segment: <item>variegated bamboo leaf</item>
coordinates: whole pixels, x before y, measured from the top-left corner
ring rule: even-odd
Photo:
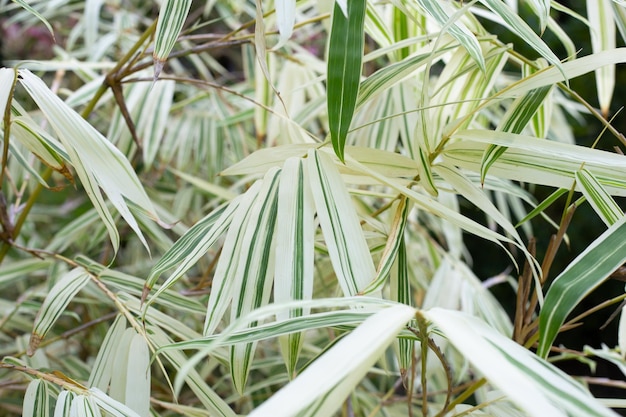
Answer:
[[[158,78],[165,62],[176,42],[189,12],[192,0],[164,0],[161,5],[155,36],[155,46],[153,54],[155,65],[155,72],[154,76],[155,80]]]
[[[217,264],[212,284],[212,290],[209,296],[207,311],[204,325],[203,334],[208,335],[214,332],[233,298],[235,275],[239,261],[244,262],[239,258],[243,238],[250,216],[249,214],[260,190],[262,186],[262,181],[258,180],[243,194],[230,222],[235,226],[229,229],[223,245],[221,254]]]
[[[490,9],[502,19],[511,31],[520,37],[533,48],[536,52],[540,54],[548,61],[555,66],[557,70],[561,72],[563,76],[565,76],[560,59],[554,53],[546,44],[527,24],[521,17],[510,9],[507,4],[499,0],[478,0]]]
[[[277,213],[278,188],[280,175],[279,169],[271,169],[264,178],[262,186],[247,219],[248,226],[243,234],[240,248],[239,261],[233,278],[235,288],[231,310],[231,321],[248,313],[268,303],[270,299],[273,280],[272,273],[275,267],[274,261],[275,257],[274,232]],[[234,387],[238,392],[243,393],[249,373],[256,347],[255,343],[233,345],[230,351],[230,364]],[[252,328],[257,323],[251,323]]]
[[[459,18],[449,3],[424,0],[417,0],[418,4],[428,12],[436,21],[440,25],[466,49],[469,54],[476,63],[483,73],[486,71],[485,62],[480,45],[474,34],[461,22],[457,19]]]
[[[71,405],[73,401],[76,396],[77,395],[72,392],[64,390],[59,393],[57,398],[55,407],[54,412],[54,417],[71,417]]]
[[[389,235],[380,261],[378,266],[376,279],[363,290],[363,294],[371,293],[380,289],[389,276],[391,270],[397,259],[399,252],[403,247],[405,227],[407,221],[410,203],[409,205],[406,196],[399,199],[399,203],[395,210],[395,214]]]
[[[315,229],[314,214],[315,210],[310,188],[306,167],[301,158],[291,158],[286,160],[280,176],[280,183],[278,193],[278,201],[276,233],[276,252],[280,258],[276,264],[274,276],[274,302],[279,303],[296,300],[307,300],[312,298],[314,273],[314,239]],[[282,354],[290,376],[295,374],[297,361],[303,340],[300,332],[281,338],[280,343]],[[276,318],[281,319],[309,315],[309,309],[293,310]]]
[[[595,399],[579,384],[553,365],[543,360],[528,350],[514,342],[509,337],[499,333],[480,320],[465,313],[438,308],[419,313],[432,321],[445,336],[470,362],[480,372],[493,384],[501,390],[522,410],[532,417],[551,416],[577,416],[581,417],[592,416],[614,417],[618,415],[602,405]]]
[[[137,413],[125,405],[115,400],[104,393],[104,392],[97,388],[91,388],[89,391],[89,398],[103,411],[114,417],[144,417]]]
[[[75,295],[89,282],[90,276],[83,268],[75,268],[61,277],[48,293],[36,317],[28,348],[28,354],[33,355],[42,340],[66,308]]]
[[[108,330],[98,352],[89,377],[88,384],[89,387],[105,390],[108,388],[111,378],[113,369],[111,365],[116,351],[126,327],[126,318],[122,315],[118,315],[116,319]]]
[[[403,327],[414,316],[415,311],[412,307],[397,305],[380,311],[369,318],[347,336],[343,338],[329,350],[303,371],[299,376],[251,413],[251,417],[271,415],[277,417],[298,415],[312,406],[316,400],[321,398],[322,403],[317,403],[313,413],[306,415],[325,416],[334,414],[361,379]]]
[[[626,217],[622,217],[618,222],[614,224],[572,261],[564,271],[555,278],[546,295],[539,319],[539,342],[537,353],[540,357],[547,357],[549,350],[566,318],[582,299],[606,280],[611,273],[626,262],[626,241],[623,236],[626,231]]]
[[[87,395],[78,395],[72,402],[70,408],[70,417],[100,417],[101,413],[95,401],[91,396]]]
[[[329,128],[331,139],[336,155],[343,161],[345,144],[349,128],[354,115],[359,88],[362,66],[364,38],[364,24],[367,0],[350,0],[347,5],[347,13],[342,12],[340,5],[336,3],[333,11],[328,54],[327,79],[327,101]]]
[[[115,249],[119,247],[119,237],[111,216],[103,201],[99,186],[103,189],[115,207],[147,248],[148,246],[135,219],[127,205],[125,199],[132,201],[147,215],[157,221],[159,220],[155,210],[132,167],[124,155],[86,121],[49,90],[43,82],[28,70],[20,70],[20,79],[22,84],[45,115],[64,146],[90,198],[106,225]]]
[[[276,18],[276,22],[280,36],[277,45],[274,46],[274,49],[284,46],[291,36],[295,22],[296,4],[296,0],[278,0],[275,2]]]
[[[162,273],[178,265],[176,269],[159,289],[150,299],[156,299],[164,291],[170,287],[201,258],[225,231],[228,227],[238,206],[240,198],[237,198],[227,205],[218,208],[199,221],[186,232],[163,256],[152,269],[146,281],[144,294],[150,291]]]
[[[23,410],[22,415],[25,417],[48,417],[50,409],[49,398],[49,390],[46,382],[40,379],[34,379],[29,383],[24,395]]]
[[[150,413],[150,401],[151,389],[150,378],[151,374],[150,369],[150,351],[144,335],[135,333],[129,345],[128,360],[128,365],[126,368],[126,387],[125,400],[124,404],[141,416],[148,416]]]
[[[355,210],[349,194],[336,166],[328,156],[322,151],[310,150],[307,159],[311,187],[320,224],[336,275],[345,296],[355,295],[364,289],[374,278],[376,274],[372,258]]]
[[[576,180],[580,185],[584,196],[607,226],[610,226],[622,218],[624,214],[622,210],[616,202],[592,173],[585,169],[581,169],[575,173]]]
[[[589,28],[593,52],[610,51],[615,49],[616,45],[616,26],[614,20],[612,4],[612,0],[589,0],[586,2],[587,10],[587,14],[590,24]],[[596,84],[598,98],[601,110],[604,116],[608,117],[615,84],[615,64],[604,66],[595,70]]]

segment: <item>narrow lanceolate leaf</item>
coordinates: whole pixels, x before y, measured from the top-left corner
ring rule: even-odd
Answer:
[[[75,394],[69,391],[64,391],[60,392],[57,398],[55,407],[54,412],[54,417],[70,417],[71,406],[72,402],[76,396]]]
[[[441,26],[464,47],[472,58],[476,63],[482,72],[486,72],[485,63],[480,45],[474,34],[464,25],[459,20],[451,22],[451,18],[458,18],[461,16],[455,16],[455,10],[448,3],[444,2],[421,0],[417,0],[418,4],[428,12],[437,22]]]
[[[364,37],[364,25],[367,0],[350,0],[347,5],[347,17],[341,10],[339,4],[335,3],[332,20],[329,44],[327,74],[327,101],[329,128],[334,150],[338,157],[343,161],[345,144],[349,128],[354,114],[359,87],[362,68]]]
[[[612,0],[589,0],[586,2],[587,8],[587,16],[589,20],[592,49],[594,53],[612,50],[616,48],[616,27],[613,14]],[[598,93],[598,98],[601,110],[604,116],[608,116],[613,93],[615,85],[615,65],[608,65],[595,70],[596,84]]]
[[[275,49],[283,46],[288,41],[291,36],[295,22],[296,4],[296,0],[275,0],[276,18],[276,22],[280,36],[277,45],[275,45]]]
[[[113,369],[111,365],[116,351],[126,327],[126,320],[123,315],[119,315],[109,329],[101,345],[95,360],[93,364],[91,373],[88,382],[89,387],[105,390],[108,388],[111,378]]]
[[[161,3],[155,37],[155,46],[153,56],[155,63],[155,80],[159,75],[165,62],[176,42],[189,12],[192,0],[166,0]]]
[[[43,23],[50,33],[53,38],[53,40],[55,36],[52,27],[45,17],[41,15],[38,11],[33,8],[24,0],[12,0],[17,3],[31,14],[36,17]]]
[[[88,395],[78,395],[72,402],[70,409],[70,417],[100,417],[101,413],[96,403],[92,397]]]
[[[583,194],[597,213],[608,227],[618,221],[624,214],[620,207],[602,185],[595,177],[592,173],[585,169],[581,169],[575,173],[576,180],[581,187]]]
[[[229,229],[225,239],[219,261],[218,261],[213,279],[211,292],[209,298],[203,333],[205,335],[212,334],[217,327],[232,299],[234,288],[234,275],[236,271],[239,260],[240,249],[250,212],[257,196],[262,185],[262,181],[258,180],[242,196],[232,218],[231,222],[233,226]]]
[[[397,272],[394,276],[392,273],[391,286],[391,295],[394,300],[402,304],[409,305],[413,305],[413,295],[411,290],[409,272],[409,266],[407,258],[407,249],[404,239],[402,239],[398,250],[397,261]],[[410,367],[413,360],[414,341],[406,338],[397,339],[398,347],[398,359],[400,366],[400,370],[404,377],[407,371]]]
[[[276,252],[280,258],[275,267],[274,280],[274,302],[278,304],[290,301],[311,299],[313,291],[314,267],[314,236],[315,232],[314,207],[306,168],[301,158],[290,158],[285,163],[281,173],[278,194],[278,203],[277,216],[279,220],[276,226]],[[293,376],[302,342],[301,333],[295,333],[281,338],[281,350],[289,374]],[[309,314],[309,309],[298,309],[283,313],[276,318],[285,319]]]
[[[150,291],[162,273],[178,265],[172,273],[151,299],[155,299],[164,291],[170,287],[204,255],[228,227],[238,206],[240,198],[239,197],[226,206],[221,206],[206,216],[189,229],[163,256],[152,269],[146,281],[144,292]]]
[[[16,83],[16,74],[15,70],[7,68],[0,68],[0,118],[2,118],[2,123],[3,125],[5,112],[7,105],[10,106],[8,100],[11,95]]]
[[[136,221],[127,204],[127,198],[154,220],[159,221],[153,206],[130,163],[122,153],[84,119],[47,88],[43,81],[27,70],[19,70],[20,81],[44,114],[61,141],[85,188],[87,193],[106,225],[115,249],[119,247],[119,237],[114,222],[101,194],[100,188],[106,193],[112,203],[147,248],[147,244]]]
[[[315,150],[310,150],[307,159],[312,192],[325,241],[328,247],[329,255],[341,288],[346,296],[356,295],[368,285],[375,277],[376,273],[373,262],[359,219],[345,185],[338,171],[337,167],[325,153]]]
[[[151,391],[150,378],[150,353],[149,348],[144,336],[136,333],[131,340],[129,351],[128,365],[126,371],[127,376],[126,383],[125,405],[141,416],[146,416],[150,415],[150,395]]]
[[[550,16],[550,11],[551,7],[550,4],[550,0],[532,0],[528,2],[528,3],[532,9],[539,18],[540,24],[540,29],[541,33],[543,33],[548,24]]]
[[[389,235],[387,238],[387,242],[377,269],[377,275],[375,280],[363,290],[364,295],[378,290],[385,283],[404,243],[404,232],[408,216],[409,206],[408,199],[402,196],[399,201],[395,214]]]
[[[23,408],[22,416],[27,417],[49,417],[49,398],[48,387],[46,383],[40,379],[35,379],[29,383],[29,384],[24,395]]]
[[[518,134],[522,133],[524,129],[539,109],[545,99],[552,90],[552,86],[545,86],[529,91],[523,96],[516,99],[507,111],[497,129],[499,131],[514,133]],[[481,183],[484,183],[488,170],[495,161],[505,152],[507,148],[502,146],[491,145],[486,149],[481,166]]]
[[[542,357],[547,357],[551,346],[566,318],[584,297],[606,280],[609,275],[626,262],[626,241],[624,237],[626,230],[626,217],[622,217],[618,222],[614,224],[591,244],[587,249],[573,260],[570,264],[552,283],[546,295],[539,319],[539,342],[537,354]]]
[[[479,319],[465,313],[439,308],[435,308],[420,313],[435,324],[450,342],[487,380],[498,388],[527,415],[533,417],[549,416],[554,417],[617,417],[616,413],[602,405],[578,383],[562,371],[495,330]]]
[[[478,0],[490,9],[504,21],[508,28],[521,38],[537,52],[543,56],[548,61],[552,64],[563,74],[563,69],[559,59],[545,43],[528,25],[517,13],[510,9],[508,5],[500,0]]]
[[[90,397],[99,408],[113,417],[141,417],[146,416],[139,414],[120,402],[115,400],[96,387],[89,390]]]
[[[273,246],[275,225],[277,214],[278,189],[280,173],[279,169],[271,169],[263,179],[263,185],[250,212],[246,228],[243,234],[238,263],[234,278],[235,289],[231,309],[231,321],[236,319],[268,303],[271,295],[271,290],[273,282],[272,275],[274,268],[275,251]],[[256,342],[232,346],[230,354],[231,375],[234,387],[239,393],[243,393],[256,347]],[[252,327],[257,325],[253,322]]]
[[[86,285],[90,278],[88,273],[83,268],[75,268],[64,275],[51,289],[43,303],[36,317],[28,348],[28,354],[32,356],[42,340],[76,294]]]
[[[397,305],[382,310],[367,319],[356,329],[341,340],[303,371],[299,376],[251,413],[250,417],[270,416],[277,417],[295,416],[315,405],[315,411],[306,415],[325,416],[333,415],[403,327],[414,316],[415,311],[412,307]]]

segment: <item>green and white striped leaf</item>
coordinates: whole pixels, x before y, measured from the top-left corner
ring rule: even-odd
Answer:
[[[130,200],[152,219],[159,221],[157,214],[141,183],[129,162],[120,151],[116,148],[93,127],[47,88],[43,81],[27,70],[20,70],[20,81],[44,114],[65,148],[88,195],[106,226],[115,250],[119,248],[119,236],[110,213],[105,204],[100,191],[101,187],[119,212],[147,248],[149,248],[134,217],[130,211],[125,200]]]
[[[122,315],[118,315],[114,322],[108,330],[98,352],[89,377],[88,384],[89,387],[96,388],[103,390],[107,389],[110,383],[113,369],[112,364],[115,354],[126,328],[126,318]]]
[[[526,126],[534,117],[548,95],[552,91],[552,86],[546,86],[529,91],[523,96],[516,99],[504,115],[500,124],[496,130],[518,134],[523,132]],[[488,147],[484,154],[481,169],[481,183],[484,183],[488,170],[493,163],[506,151],[506,147],[493,145]]]
[[[614,50],[616,46],[616,28],[611,0],[587,0],[586,3],[592,47],[594,53]],[[596,83],[597,93],[601,111],[606,118],[608,116],[615,85],[615,64],[604,66],[595,70]]]
[[[278,193],[278,200],[276,232],[276,250],[280,260],[275,264],[274,281],[274,302],[278,304],[285,302],[297,300],[307,300],[312,298],[314,273],[314,248],[315,226],[314,216],[315,210],[309,183],[307,170],[301,158],[288,158],[285,163],[280,175],[280,183]],[[282,354],[290,376],[295,374],[297,361],[303,340],[300,332],[281,338],[280,343]],[[309,309],[293,310],[277,317],[281,319],[309,315]]]
[[[247,227],[243,233],[240,249],[239,260],[233,279],[235,288],[231,310],[231,321],[248,313],[268,303],[270,299],[273,279],[275,253],[274,234],[277,212],[280,171],[272,168],[264,177],[262,186],[246,221]],[[238,392],[243,393],[251,366],[257,343],[236,344],[231,348],[230,355],[231,374],[234,387]],[[255,326],[256,322],[250,325]]]
[[[155,71],[154,78],[157,79],[163,67],[164,63],[167,59],[177,40],[189,12],[193,0],[165,0],[161,3],[155,36],[155,45],[153,55],[155,66]]]
[[[588,73],[604,66],[617,64],[626,62],[626,48],[621,47],[608,51],[603,51],[572,60],[561,64],[560,67],[550,67],[540,71],[529,77],[523,79],[502,90],[500,98],[516,97],[530,90],[545,86],[551,85],[571,79]]]
[[[334,151],[343,162],[345,144],[352,119],[354,115],[359,88],[362,66],[364,39],[364,24],[367,0],[350,0],[347,5],[347,15],[342,12],[339,4],[335,3],[333,11],[328,53],[327,78],[327,101],[329,129]]]
[[[479,319],[461,312],[436,307],[419,313],[435,324],[442,333],[487,380],[498,388],[523,411],[533,417],[565,417],[618,416],[613,411],[603,406],[577,382],[560,370],[510,339],[499,333]]]
[[[399,203],[395,210],[395,213],[385,248],[378,266],[376,279],[363,290],[363,294],[368,294],[379,290],[388,278],[393,266],[396,262],[399,252],[403,249],[405,229],[408,217],[409,205],[406,197],[399,199]]]
[[[510,9],[508,5],[500,0],[478,0],[490,9],[504,21],[508,28],[521,38],[538,53],[555,66],[558,71],[564,72],[560,60],[546,44],[528,25],[517,13]]]
[[[161,286],[151,298],[150,304],[164,291],[169,288],[205,254],[215,242],[219,239],[229,226],[238,207],[241,198],[237,198],[225,206],[221,206],[200,220],[178,239],[154,266],[150,272],[145,285],[146,291],[151,290],[161,274],[177,265],[176,269]]]
[[[88,395],[79,395],[71,402],[70,413],[70,417],[101,417],[101,413],[98,406],[92,396]]]
[[[7,105],[11,105],[8,100],[11,94],[14,89],[17,82],[17,74],[14,69],[4,68],[0,68],[0,116],[2,119],[0,125],[4,125],[4,118],[5,112]]]
[[[349,296],[356,295],[365,288],[376,276],[375,268],[359,219],[345,185],[336,166],[324,152],[310,149],[307,160],[311,188],[320,224],[334,270],[344,295]]]
[[[415,311],[412,307],[396,305],[380,311],[366,320],[352,332],[343,338],[308,367],[294,380],[249,414],[250,417],[269,416],[279,417],[296,416],[308,409],[308,416],[332,416],[399,332],[414,315]]]
[[[544,304],[541,310],[539,318],[539,342],[536,354],[542,357],[547,357],[549,350],[566,318],[582,299],[606,280],[609,275],[626,262],[626,241],[624,237],[626,230],[626,217],[622,216],[620,220],[611,226],[584,251],[574,259],[562,273],[558,275],[551,285],[546,295]]]
[[[509,148],[491,165],[490,174],[497,177],[567,189],[571,188],[575,175],[582,165],[595,176],[611,195],[626,195],[626,159],[621,155],[581,146],[540,139],[529,136],[485,130],[465,130],[454,133],[453,137],[459,140],[447,146],[442,154],[446,163],[453,164],[475,172],[480,172],[484,151],[490,145],[497,145]]]
[[[120,402],[115,400],[96,387],[89,390],[90,398],[102,411],[104,411],[113,417],[141,417],[146,416],[139,414]]]
[[[53,417],[71,417],[71,405],[76,396],[73,392],[63,390],[59,394],[57,398]]]
[[[45,299],[36,317],[28,348],[28,354],[33,355],[42,340],[60,316],[65,310],[67,306],[77,293],[89,282],[90,278],[89,274],[82,268],[75,268],[63,275],[51,289]]]
[[[50,409],[49,396],[49,390],[46,382],[40,379],[34,379],[29,383],[24,396],[22,417],[48,417]]]
[[[585,169],[581,169],[575,173],[575,177],[578,184],[580,184],[583,194],[596,212],[608,227],[615,223],[624,216],[623,211],[592,173]]]
[[[235,288],[235,274],[239,263],[244,261],[240,259],[241,247],[243,238],[253,205],[262,186],[262,180],[258,180],[243,194],[233,215],[231,223],[233,227],[228,230],[216,268],[212,283],[212,288],[209,298],[203,332],[205,336],[213,333],[231,302]]]
[[[539,18],[540,27],[540,31],[543,35],[543,33],[548,24],[550,16],[550,8],[551,10],[550,0],[532,0],[525,2],[530,6],[533,11]]]
[[[480,45],[476,37],[463,23],[459,21],[460,16],[456,12],[449,3],[426,0],[417,0],[418,4],[432,16],[438,24],[442,27],[463,46],[474,60],[482,72],[486,72],[485,62]]]

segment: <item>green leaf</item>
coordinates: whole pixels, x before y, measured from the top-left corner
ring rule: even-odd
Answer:
[[[603,406],[584,389],[581,385],[559,369],[490,327],[482,321],[465,313],[439,308],[434,308],[419,313],[433,322],[437,327],[465,358],[491,383],[496,386],[522,410],[530,417],[565,417],[618,416],[613,411]]]
[[[33,15],[43,23],[50,33],[53,39],[55,38],[54,32],[52,27],[45,17],[43,16],[33,8],[24,0],[11,0],[14,2],[18,4],[26,10]]]
[[[310,408],[318,398],[322,401],[315,404],[313,413],[311,409],[307,415],[318,416],[332,416],[399,332],[414,315],[415,311],[411,306],[395,305],[378,312],[366,320],[352,332],[343,338],[308,367],[294,380],[249,414],[250,417],[269,416],[278,417],[294,416]]]
[[[558,275],[551,285],[547,293],[539,317],[539,343],[536,353],[541,357],[547,357],[551,346],[566,318],[582,299],[606,280],[609,275],[626,262],[626,241],[624,237],[626,230],[626,217],[622,217],[619,222],[615,223],[599,237],[582,253],[574,259],[562,273]]]
[[[42,340],[60,316],[65,310],[67,306],[77,293],[89,282],[90,278],[89,274],[82,268],[75,268],[61,277],[48,293],[36,317],[28,348],[28,354],[32,356]]]
[[[327,71],[327,99],[329,130],[336,155],[343,161],[345,144],[350,126],[355,110],[362,68],[364,37],[364,24],[367,0],[350,0],[347,5],[347,17],[341,10],[339,4],[335,3],[332,19],[332,26],[330,34]]]
[[[155,80],[157,79],[162,69],[165,62],[176,42],[189,12],[193,0],[164,0],[161,5],[155,36],[155,46],[153,56],[155,63]]]
[[[334,270],[344,295],[349,296],[358,294],[374,279],[376,273],[371,255],[357,214],[345,184],[342,179],[335,164],[323,151],[310,150],[307,159],[311,187],[320,224]]]

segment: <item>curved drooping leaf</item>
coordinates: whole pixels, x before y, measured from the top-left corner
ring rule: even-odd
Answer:
[[[626,241],[624,237],[626,230],[626,217],[623,216],[618,222],[614,224],[591,244],[588,248],[574,259],[562,273],[557,276],[551,285],[546,295],[539,317],[539,342],[536,354],[544,358],[548,355],[550,348],[566,318],[582,299],[606,280],[609,275],[626,262]]]

